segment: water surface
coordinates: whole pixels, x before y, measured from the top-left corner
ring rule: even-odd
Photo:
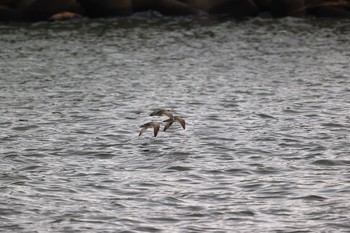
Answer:
[[[133,17],[128,19],[97,20],[72,23],[7,24],[0,26],[0,155],[0,227],[5,232],[349,232],[350,155],[350,90],[349,51],[350,20],[336,21],[304,19],[229,21],[218,21],[205,19],[154,19]],[[151,120],[162,121],[167,117],[150,117],[148,113],[159,108],[169,108],[186,119],[186,131],[176,124],[154,139],[152,130],[147,130],[142,137],[138,137],[140,125]]]

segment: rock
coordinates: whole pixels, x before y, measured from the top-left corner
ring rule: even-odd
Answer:
[[[158,0],[132,0],[132,6],[133,12],[142,12],[147,11],[154,10],[156,5],[157,5]]]
[[[48,18],[49,21],[62,21],[74,19],[79,18],[83,17],[82,16],[78,14],[71,12],[63,11],[65,12],[61,12],[53,15]]]
[[[222,14],[228,14],[233,17],[236,18],[249,17],[256,16],[258,13],[258,8],[256,4],[251,0],[234,0],[236,1],[230,0],[226,0],[228,1],[222,1],[222,4],[210,10],[209,13]]]
[[[8,6],[0,6],[0,21],[18,21],[22,20],[22,12],[19,10],[7,7]]]
[[[23,16],[25,20],[33,20],[35,21],[46,20],[51,16],[57,13],[63,12],[66,11],[72,12],[80,14],[82,10],[81,6],[74,0],[49,0],[51,1],[43,0],[36,0],[31,4],[23,10]]]
[[[155,9],[161,13],[161,14],[169,16],[174,16],[191,15],[195,15],[199,14],[199,10],[194,8],[193,8],[187,4],[180,1],[174,0],[160,0]]]
[[[331,7],[324,6],[320,7],[316,7],[311,9],[308,9],[307,13],[316,17],[324,17],[341,18],[350,18],[350,10],[346,9],[348,8],[336,7]]]
[[[307,11],[307,13],[313,16],[320,17],[325,17],[344,18],[348,18],[350,13],[350,1],[335,1],[309,0],[305,0],[305,4]]]
[[[124,16],[128,16],[132,14],[132,0],[77,0],[81,5],[84,9],[88,17],[109,17]]]
[[[158,0],[132,0],[132,8],[134,12],[145,11],[154,10],[154,9],[156,5]]]
[[[235,18],[238,18],[250,16],[256,16],[258,12],[258,8],[256,4],[251,0],[181,0],[186,3],[190,6],[204,11],[209,13],[210,14],[219,14],[228,15]]]
[[[9,6],[16,9],[24,9],[28,7],[36,1],[37,0],[15,0],[11,1],[11,2]]]
[[[7,6],[12,2],[14,1],[12,0],[0,0],[0,6]]]
[[[301,17],[305,16],[305,7],[304,0],[271,0],[271,13],[273,17],[284,17],[288,16],[295,17]]]
[[[193,8],[189,5],[181,1],[177,0],[132,0],[133,9],[135,12],[140,11],[144,11],[153,10],[157,11],[163,15],[170,16],[196,15],[200,13],[201,12],[197,9]]]
[[[263,12],[270,11],[271,7],[271,0],[254,0],[254,2],[257,6],[259,10],[259,12]]]

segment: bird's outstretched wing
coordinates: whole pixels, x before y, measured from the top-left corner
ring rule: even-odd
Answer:
[[[185,129],[185,121],[182,117],[178,116],[179,117],[175,117],[177,121],[181,124],[182,128]]]
[[[173,121],[168,121],[164,127],[164,131],[166,131],[173,123]]]

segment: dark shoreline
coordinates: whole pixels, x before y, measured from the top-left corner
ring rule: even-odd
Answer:
[[[130,16],[138,12],[151,11],[159,12],[160,15],[167,16],[199,16],[210,17],[218,15],[236,19],[259,17],[270,18],[293,17],[318,17],[341,18],[350,18],[350,0],[0,0],[0,21],[21,21],[25,22],[48,21],[55,21],[75,19],[80,17],[91,18],[124,17]]]

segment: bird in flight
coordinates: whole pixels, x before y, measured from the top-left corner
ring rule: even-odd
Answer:
[[[153,128],[154,130],[154,137],[156,137],[159,131],[160,127],[160,123],[156,122],[152,122],[154,121],[150,122],[149,122],[140,126],[141,130],[139,134],[140,137],[148,128]]]
[[[155,111],[150,114],[150,116],[162,116],[164,115],[170,117],[168,118],[173,118],[173,116],[171,112],[171,110],[158,110],[160,111]]]
[[[166,124],[164,128],[164,131],[166,131],[172,124],[177,122],[180,123],[180,124],[184,130],[185,128],[185,120],[180,116],[175,116],[172,118],[170,118],[162,122],[166,122]]]
[[[165,122],[164,130],[162,131],[166,131],[173,123],[178,123],[183,127],[181,128],[185,129],[185,120],[180,116],[173,116],[171,110],[167,110],[165,109],[161,110],[155,111],[150,114],[150,116],[165,116],[169,117],[169,119],[162,121]],[[153,128],[154,130],[154,136],[155,138],[158,134],[160,129],[160,126],[161,122],[151,121],[140,126],[141,130],[139,134],[140,137],[148,128]]]

